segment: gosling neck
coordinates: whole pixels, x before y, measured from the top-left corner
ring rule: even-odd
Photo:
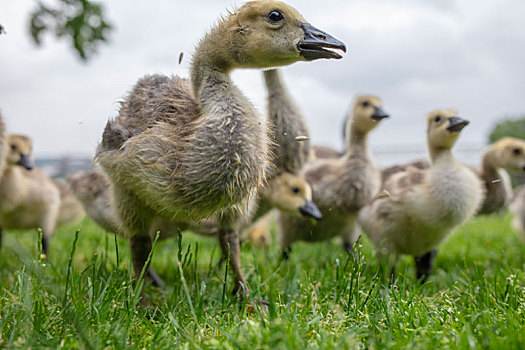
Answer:
[[[364,131],[360,130],[353,125],[351,126],[350,134],[345,141],[346,141],[346,153],[368,153],[368,131]]]
[[[290,100],[286,86],[282,80],[280,72],[276,69],[272,69],[263,71],[264,78],[268,94],[268,118],[273,127],[282,127],[283,119],[290,120],[296,109],[294,106],[291,106]],[[275,132],[291,132],[291,130],[275,130]],[[293,116],[294,119],[299,117]]]
[[[282,80],[280,72],[276,69],[271,69],[263,71],[264,78],[266,85],[269,97],[287,95],[288,92]]]
[[[498,171],[499,165],[498,167],[497,155],[495,149],[489,149],[483,154],[482,159],[482,177],[487,180],[495,180],[500,178]]]
[[[233,70],[234,64],[231,53],[228,49],[228,32],[224,26],[218,26],[204,37],[199,44],[194,54],[191,69],[191,78],[194,96],[200,101],[203,94],[203,89],[207,86],[222,82],[231,83],[230,72]]]
[[[454,159],[451,149],[452,148],[444,147],[437,147],[430,145],[428,146],[429,150],[431,161],[434,165],[435,164],[439,162],[446,162],[453,161]]]

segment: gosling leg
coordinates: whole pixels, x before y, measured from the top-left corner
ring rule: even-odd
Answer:
[[[282,227],[280,229],[280,235],[279,240],[280,238],[281,255],[283,260],[289,260],[292,249],[292,245],[294,241],[293,237],[286,228]]]
[[[342,236],[343,243],[343,247],[346,252],[350,254],[353,254],[353,246],[355,242],[356,242],[359,235],[359,234],[356,222],[356,216],[351,214],[350,218],[350,222],[345,233]],[[354,255],[354,257],[357,261],[358,257]]]
[[[283,261],[284,260],[289,260],[290,255],[291,251],[291,246],[287,246],[283,248],[281,253]]]
[[[152,244],[150,238],[146,236],[135,235],[131,237],[130,242],[131,254],[135,277],[135,280],[139,281],[138,280],[143,269],[146,264],[148,258],[152,248]],[[147,299],[144,293],[144,288],[142,288],[141,293],[141,297],[140,301],[143,306],[147,308],[148,304]],[[146,271],[151,276],[149,269],[148,267]]]
[[[391,287],[394,283],[396,279],[396,273],[395,268],[396,268],[395,264],[394,264],[391,269],[389,275],[389,283]]]
[[[396,267],[399,257],[399,255],[396,255],[389,275],[389,282],[390,286],[393,286],[396,280]]]
[[[242,295],[248,295],[249,293],[243,273],[241,268],[240,253],[240,247],[239,238],[237,230],[233,229],[221,229],[219,233],[219,240],[223,256],[224,259],[228,259],[228,251],[229,253],[229,258],[230,266],[233,272],[235,280],[233,289],[232,290],[232,296],[238,292]]]
[[[41,242],[42,248],[42,253],[47,259],[48,253],[48,239],[45,234],[42,234]]]
[[[419,256],[415,256],[414,259],[416,267],[416,276],[418,280],[419,280],[421,284],[425,283],[431,273],[432,274],[434,263],[435,257],[437,253],[436,249]]]
[[[152,242],[151,235],[152,231],[157,229],[156,222],[154,222],[156,215],[139,200],[135,194],[121,187],[117,184],[114,184],[113,190],[116,213],[120,216],[121,226],[122,232],[129,236],[131,256],[135,278],[135,282],[137,282],[143,269],[145,269],[145,274],[144,278],[152,277],[154,283],[162,284],[163,280],[155,281],[155,276],[158,277],[155,272],[146,265],[147,261],[152,249]],[[148,300],[142,287],[140,297],[140,303],[144,308],[148,308]]]

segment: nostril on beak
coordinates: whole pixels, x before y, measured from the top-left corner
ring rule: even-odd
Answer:
[[[326,36],[321,34],[318,34],[317,37],[322,40],[326,40]]]

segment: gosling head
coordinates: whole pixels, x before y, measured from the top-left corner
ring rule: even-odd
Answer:
[[[389,114],[384,111],[382,107],[382,102],[380,98],[372,95],[364,95],[356,97],[351,113],[351,117],[347,118],[344,129],[344,135],[345,139],[349,135],[352,128],[353,128],[361,133],[367,133],[373,129],[384,119],[389,117]]]
[[[496,156],[494,159],[498,166],[510,172],[517,173],[523,173],[525,170],[525,141],[520,139],[509,137],[505,137],[491,145],[489,147],[487,151],[493,150]]]
[[[429,146],[433,149],[451,149],[454,145],[462,129],[470,122],[457,116],[458,114],[455,109],[438,109],[429,113],[427,117],[427,135]]]
[[[15,165],[22,166],[28,170],[30,170],[34,168],[33,156],[32,151],[32,141],[29,137],[21,135],[11,134],[8,137],[8,142],[9,148],[6,160],[8,165]]]
[[[297,10],[280,1],[268,0],[248,2],[221,24],[228,30],[228,34],[223,38],[224,44],[230,51],[231,68],[266,68],[287,65],[299,61],[310,61],[320,59],[338,59],[343,58],[340,54],[329,49],[337,49],[346,52],[346,48],[343,43],[308,23]]]
[[[310,186],[303,177],[288,173],[282,173],[271,180],[267,189],[268,197],[271,203],[280,210],[291,214],[314,218],[318,220],[322,219],[322,215],[320,211],[312,201],[312,191]]]

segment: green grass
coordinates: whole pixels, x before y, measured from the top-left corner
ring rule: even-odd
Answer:
[[[490,348],[519,349],[525,347],[525,245],[512,233],[509,216],[476,218],[459,229],[439,248],[435,274],[424,287],[417,284],[411,259],[403,258],[398,265],[398,278],[395,286],[389,287],[382,277],[374,251],[365,238],[358,247],[360,262],[349,259],[337,242],[294,245],[290,262],[281,262],[277,245],[262,252],[245,243],[242,250],[243,266],[253,296],[262,297],[270,302],[268,309],[262,309],[250,299],[240,302],[229,294],[232,281],[231,276],[224,282],[225,266],[218,267],[219,250],[215,240],[184,234],[181,247],[176,239],[157,242],[152,265],[168,284],[168,288],[158,289],[146,284],[146,292],[155,308],[148,315],[137,304],[137,290],[131,282],[129,248],[126,242],[104,232],[87,219],[79,224],[78,239],[74,245],[76,227],[61,227],[52,239],[48,263],[39,260],[36,232],[6,232],[0,258],[0,347],[47,348],[224,348],[275,349],[336,348]]]

